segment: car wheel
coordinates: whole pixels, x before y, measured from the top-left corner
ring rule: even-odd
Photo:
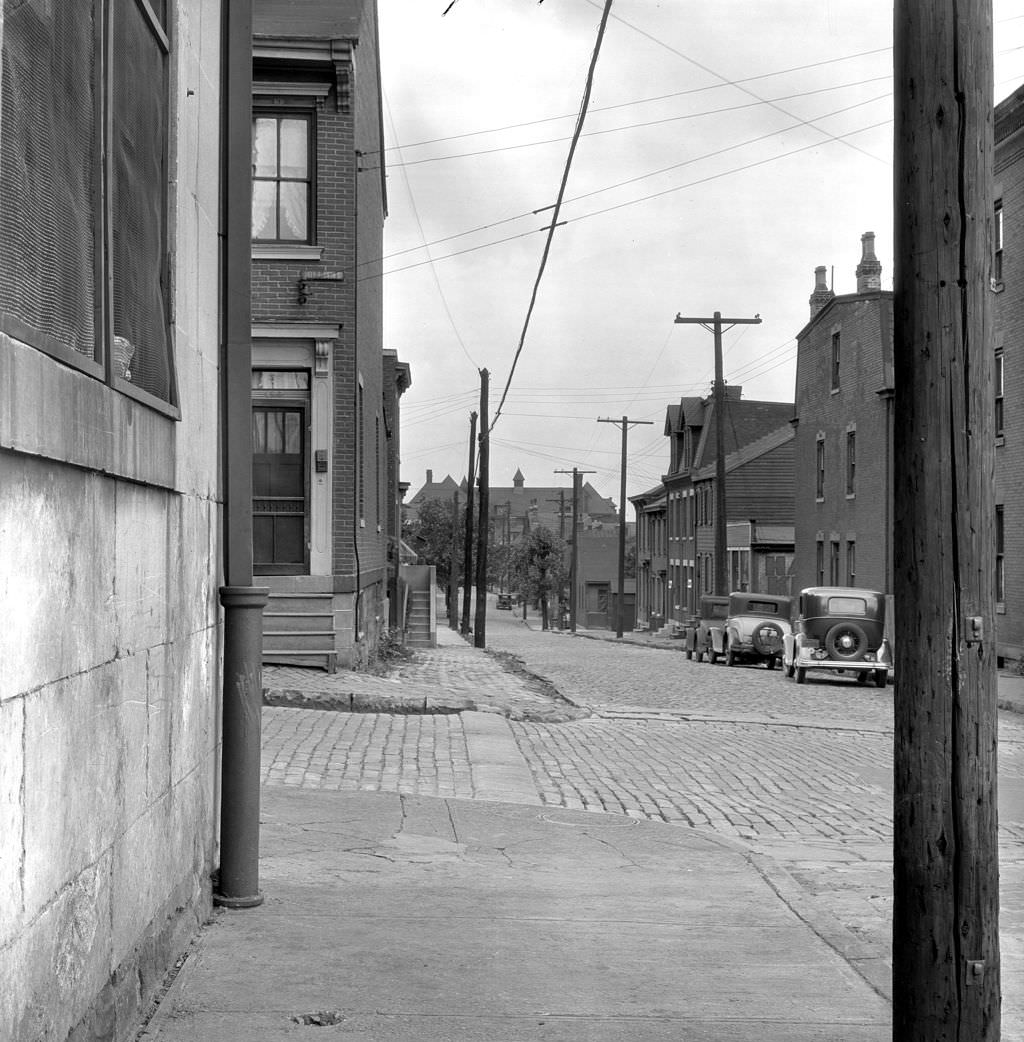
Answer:
[[[866,685],[868,681],[869,677],[868,673],[862,670],[857,672],[856,678],[856,682],[860,685]]]
[[[834,659],[851,662],[860,661],[868,650],[868,642],[864,630],[856,623],[845,621],[836,624],[825,635],[824,645],[830,656]]]
[[[806,675],[807,671],[805,667],[796,667],[795,674],[796,684],[804,684],[806,680]]]
[[[888,680],[887,670],[877,670],[875,673],[875,678],[876,686],[880,688],[885,688]]]
[[[752,636],[754,648],[762,655],[772,655],[782,647],[783,637],[782,629],[777,624],[769,622],[759,624],[755,627]]]
[[[692,649],[688,648],[685,653],[687,660],[692,660],[694,654]]]
[[[713,665],[717,664],[719,657],[717,652],[712,648],[708,649],[707,653],[708,661]]]
[[[786,664],[784,671],[787,678],[793,678],[795,671],[795,667],[792,663],[787,665]]]
[[[777,662],[777,656],[769,656],[766,662],[766,668],[770,670],[774,670],[776,666]]]
[[[732,668],[736,663],[736,657],[731,645],[726,645],[725,654],[725,665]]]

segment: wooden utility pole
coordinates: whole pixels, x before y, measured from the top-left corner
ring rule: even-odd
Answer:
[[[675,323],[686,324],[698,324],[714,334],[714,350],[715,380],[713,390],[716,448],[715,511],[715,548],[714,585],[716,595],[724,596],[728,594],[727,583],[726,554],[727,550],[726,485],[724,439],[725,387],[723,373],[722,341],[723,323],[727,323],[729,329],[738,324],[761,324],[761,319],[758,314],[753,318],[722,318],[721,313],[716,310],[712,318],[688,317],[676,314]]]
[[[554,473],[573,474],[572,524],[573,528],[571,543],[570,566],[570,630],[575,633],[577,626],[577,587],[579,560],[578,538],[579,532],[579,506],[580,478],[582,474],[597,472],[590,470],[584,471],[574,467],[571,471],[558,469]]]
[[[559,497],[556,499],[550,498],[545,501],[559,504],[559,536],[561,540],[565,541],[565,495],[564,490],[559,490]]]
[[[623,637],[626,527],[626,481],[628,429],[632,426],[641,425],[652,425],[653,421],[630,420],[626,415],[619,420],[599,418],[597,422],[612,423],[621,426],[620,507],[620,516],[618,550],[618,585],[616,623],[616,637]]]
[[[469,463],[467,475],[467,501],[465,523],[463,572],[463,599],[460,632],[465,637],[470,633],[470,611],[473,577],[472,561],[475,458],[477,413],[472,410],[470,417]]]
[[[459,491],[457,487],[453,492],[452,523],[449,568],[449,577],[447,587],[447,609],[450,629],[458,630],[459,611],[458,600],[458,521]]]
[[[895,109],[894,478],[895,706],[893,986],[893,1039],[902,1042],[961,1040],[996,1042],[1000,1036],[1000,962],[998,938],[998,864],[996,791],[995,474],[991,271],[993,114],[991,0],[932,3],[896,2],[894,30]]]
[[[481,382],[479,455],[479,517],[477,537],[476,582],[476,598],[474,632],[474,647],[486,648],[486,607],[489,513],[489,439],[488,416],[489,371],[483,368],[480,372]]]

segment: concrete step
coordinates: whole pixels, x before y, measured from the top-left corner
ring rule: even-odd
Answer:
[[[282,593],[272,592],[264,612],[265,616],[281,613],[303,613],[321,615],[328,615],[332,614],[333,596],[329,593],[297,592]]]
[[[337,655],[333,650],[308,651],[294,651],[275,649],[270,650],[264,649],[262,658],[264,665],[287,665],[320,668],[332,674],[337,671]]]
[[[325,649],[331,649],[334,641],[334,631],[329,630],[280,630],[276,631],[264,630],[263,639],[264,648],[272,648],[278,651],[307,651],[319,653]]]

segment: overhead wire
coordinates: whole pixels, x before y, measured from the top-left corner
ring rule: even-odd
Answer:
[[[757,100],[735,105],[664,117],[658,119],[587,131],[582,137],[591,138],[629,130],[646,128],[676,122],[726,114],[759,107],[770,102]],[[463,153],[424,157],[417,159],[388,162],[388,169],[502,153],[564,142],[570,140],[569,136],[520,143]],[[879,82],[892,80],[890,74],[844,84],[835,85],[783,96],[772,101],[787,101]],[[816,117],[797,123],[820,130],[815,124],[815,120],[827,117]],[[872,100],[891,97],[889,93]],[[797,117],[787,113],[792,119]]]
[[[768,99],[764,99],[738,81],[722,74],[675,48],[620,16],[616,15],[614,19],[642,36],[726,84],[733,86],[752,97],[756,98],[792,118],[794,114]],[[861,148],[846,141],[811,123],[811,127],[831,140],[836,140],[878,162],[887,162]],[[592,6],[597,6],[597,0],[586,0]]]
[[[822,142],[816,141],[791,150],[695,180],[602,209],[583,214],[573,218],[575,222],[633,205],[679,191],[705,184],[733,174],[739,173],[813,149],[821,147]],[[530,236],[543,229],[536,229],[458,250],[433,259],[436,261],[448,259]],[[429,262],[417,261],[410,264],[390,269],[386,272],[357,276],[358,282],[411,270]],[[888,119],[836,136],[833,140],[850,137],[889,125],[894,121]],[[600,189],[563,201],[570,203],[653,175],[643,175],[604,189]],[[497,223],[508,223],[529,215],[524,214],[514,218],[509,218]],[[782,132],[776,131],[753,140],[758,141]],[[675,166],[688,165],[699,160],[688,160]],[[728,151],[741,146],[730,146],[720,152]],[[471,233],[467,232],[449,237],[454,238]],[[654,173],[666,172],[670,167]]]
[[[891,51],[892,47],[882,47],[834,58],[741,78],[733,81],[710,84],[681,91],[609,105],[590,108],[592,114],[677,98],[720,89],[730,86],[788,74]],[[481,130],[465,132],[411,143],[407,142],[402,147],[407,149],[489,134],[521,129],[550,122],[577,117],[579,113],[568,113]],[[363,155],[370,156],[391,151],[400,146],[388,146],[381,150],[367,150]]]
[[[605,0],[597,37],[589,68],[578,120],[567,158],[552,215],[548,233],[519,342],[510,369],[506,384],[494,416],[489,426],[489,431],[493,429],[498,420],[523,348],[556,228],[573,160],[588,108],[597,63],[613,0]]]
[[[430,253],[430,247],[426,245],[426,238],[412,186],[404,168],[402,172],[409,200],[420,236],[424,243],[423,247],[426,251],[436,289],[449,323],[455,335],[456,340],[472,366],[477,370],[479,367],[468,350],[456,323]],[[390,106],[386,93],[382,92],[384,104],[393,135],[397,142],[397,136]],[[400,162],[397,166],[404,167]]]

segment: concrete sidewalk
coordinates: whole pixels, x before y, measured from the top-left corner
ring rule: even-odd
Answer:
[[[890,1037],[890,1006],[867,981],[881,968],[860,967],[836,953],[836,922],[822,921],[801,903],[800,888],[775,866],[756,863],[739,845],[696,831],[631,818],[481,800],[454,800],[375,793],[332,794],[269,787],[264,790],[261,871],[262,907],[219,913],[203,932],[141,1037],[149,1042],[241,1042],[315,1038],[468,1042],[610,1042],[614,1040],[756,1042],[879,1042]]]

